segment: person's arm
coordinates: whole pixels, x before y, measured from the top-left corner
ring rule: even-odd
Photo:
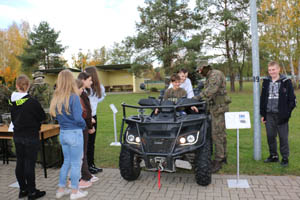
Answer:
[[[73,95],[69,98],[71,99],[70,104],[71,109],[70,110],[72,111],[72,115],[77,125],[81,127],[83,129],[85,128],[86,124],[82,116],[82,108],[80,103],[79,96],[75,95]]]
[[[173,84],[171,82],[168,87],[168,89],[173,88]]]
[[[296,107],[296,97],[295,95],[293,86],[291,81],[289,80],[288,84],[287,82],[289,88],[288,99],[288,103],[289,111],[291,114],[292,110]]]
[[[194,94],[192,85],[190,79],[187,78],[186,81],[186,88],[183,88],[186,90],[187,94],[187,98],[191,98],[194,97]]]
[[[46,120],[46,115],[44,111],[44,110],[41,105],[38,101],[35,100],[33,101],[35,105],[34,111],[36,116],[36,119],[38,119],[40,123],[45,120]]]
[[[207,99],[212,99],[216,94],[219,89],[222,80],[218,76],[212,75],[212,76],[208,78],[208,82],[207,87],[203,89],[203,90],[200,94],[199,96],[203,98],[203,97]]]
[[[104,99],[106,95],[104,86],[102,84],[100,85],[101,89],[101,96],[102,97],[98,98],[98,103],[102,102]]]

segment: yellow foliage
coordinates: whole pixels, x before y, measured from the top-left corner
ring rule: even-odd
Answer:
[[[16,70],[12,70],[11,67],[7,66],[9,67],[5,67],[4,69],[0,69],[0,76],[4,78],[6,85],[9,87],[13,85],[17,75],[17,71]]]

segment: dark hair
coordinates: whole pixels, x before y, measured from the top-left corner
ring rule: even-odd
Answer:
[[[184,73],[188,73],[188,71],[186,69],[182,68],[178,71],[178,73],[183,72]]]
[[[97,72],[96,67],[90,66],[92,67],[89,67],[85,68],[85,72],[89,73],[90,74],[92,78],[92,82],[93,82],[91,86],[92,91],[95,93],[98,98],[101,98],[101,93],[100,80],[99,80]],[[87,90],[87,91],[90,96],[91,91],[89,90]]]
[[[88,73],[86,72],[80,72],[77,78],[80,80],[86,80],[90,77],[92,76]]]
[[[172,81],[170,82],[180,81],[181,80],[179,76],[177,74],[173,74],[170,79]]]
[[[81,79],[76,79],[75,81],[78,88],[79,89],[83,87],[83,83]]]
[[[29,88],[30,84],[29,78],[25,75],[23,74],[19,76],[18,77],[16,80],[16,84],[19,88],[20,90],[24,92]]]

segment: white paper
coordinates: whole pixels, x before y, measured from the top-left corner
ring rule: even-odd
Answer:
[[[115,106],[114,104],[110,104],[110,107],[113,112],[113,113],[117,113],[118,111]]]
[[[249,112],[245,111],[241,112],[225,112],[225,121],[226,129],[246,129],[251,128],[250,117]]]
[[[12,122],[11,122],[8,129],[8,132],[13,132],[13,130],[14,126]]]

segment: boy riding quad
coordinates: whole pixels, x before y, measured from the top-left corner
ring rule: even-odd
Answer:
[[[176,167],[183,167],[189,169],[194,168],[196,181],[199,185],[206,186],[211,183],[211,138],[210,117],[206,112],[206,103],[203,101],[199,101],[192,99],[180,98],[175,102],[168,100],[160,100],[150,97],[147,99],[142,99],[138,102],[139,106],[128,105],[123,103],[123,117],[120,136],[121,150],[119,160],[119,166],[121,175],[125,180],[132,181],[137,179],[141,172],[141,166],[145,166],[145,170],[173,172],[176,172]],[[138,109],[139,115],[126,116],[126,108],[134,109]],[[198,112],[191,109],[191,107],[196,107]],[[155,112],[158,108],[159,112]]]

